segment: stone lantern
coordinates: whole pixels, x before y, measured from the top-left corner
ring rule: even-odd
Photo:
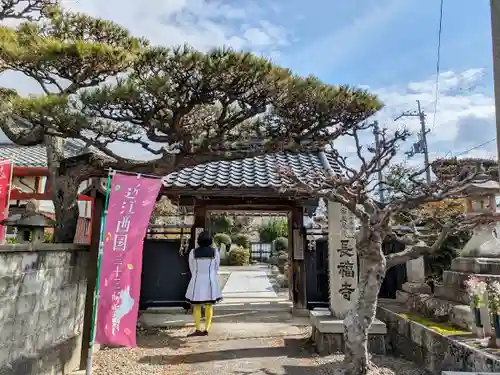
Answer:
[[[500,184],[496,181],[491,180],[489,176],[484,171],[481,167],[481,171],[477,177],[462,189],[466,196],[465,201],[465,209],[466,215],[471,216],[483,214],[494,214],[496,211],[496,197],[500,190]],[[464,247],[460,254],[460,257],[471,258],[471,257],[500,258],[500,244],[493,231],[497,223],[493,222],[487,224],[479,225],[474,229],[472,237]]]
[[[460,252],[458,257],[452,260],[451,269],[443,272],[443,282],[436,284],[434,292],[435,296],[444,300],[451,301],[458,304],[453,309],[453,315],[457,317],[461,316],[462,325],[457,321],[451,321],[462,328],[467,325],[470,329],[473,325],[473,320],[470,314],[470,299],[464,285],[467,278],[473,275],[488,281],[500,281],[500,242],[497,238],[494,230],[496,222],[479,225],[473,230],[473,235]],[[496,196],[500,190],[500,183],[492,181],[488,175],[482,171],[475,180],[466,185],[462,190],[467,197],[465,201],[465,213],[470,216],[485,214],[494,214],[496,210]],[[482,306],[480,311],[484,332],[487,337],[493,334],[487,307]]]
[[[481,171],[476,178],[463,188],[463,192],[468,196],[465,198],[466,212],[469,215],[474,215],[488,213],[494,213],[496,210],[496,196],[500,191],[500,184],[496,181],[491,180],[489,176],[484,171],[481,166]]]
[[[39,213],[39,206],[38,202],[34,200],[30,200],[26,205],[25,212],[11,215],[1,223],[2,225],[15,227],[17,230],[17,243],[29,243],[38,244],[44,242],[44,238],[45,228],[52,227],[54,226],[54,221]]]

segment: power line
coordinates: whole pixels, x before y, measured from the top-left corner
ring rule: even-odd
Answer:
[[[479,148],[493,142],[496,140],[496,137],[489,140],[478,145],[472,147],[460,153],[455,155],[455,157],[467,154],[469,152]]]
[[[431,130],[434,129],[436,121],[437,109],[439,97],[439,89],[441,54],[441,42],[442,34],[443,16],[444,0],[441,0],[440,5],[440,14],[439,19],[438,38],[437,55],[436,70],[435,94],[434,110],[433,119]]]

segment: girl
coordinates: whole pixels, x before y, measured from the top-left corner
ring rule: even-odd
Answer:
[[[185,295],[187,300],[193,307],[193,314],[196,331],[187,336],[207,336],[211,326],[213,315],[213,305],[222,299],[220,288],[217,277],[217,273],[220,265],[220,252],[212,246],[213,242],[212,238],[208,231],[204,231],[199,234],[197,241],[198,247],[190,251],[189,256],[189,265],[191,274],[191,278]],[[205,305],[205,330],[201,331],[201,315],[202,305]]]

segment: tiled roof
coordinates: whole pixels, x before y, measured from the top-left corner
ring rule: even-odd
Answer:
[[[10,143],[0,144],[0,159],[9,159],[13,160],[15,165],[31,167],[46,167],[47,165],[46,147],[44,145],[28,146],[21,146]],[[68,157],[75,156],[84,152],[85,148],[83,144],[75,141],[65,142],[65,156]]]
[[[297,176],[315,172],[324,172],[328,169],[335,168],[333,160],[329,152],[318,151],[309,153],[297,153],[285,152],[261,155],[256,157],[230,161],[216,161],[182,169],[181,171],[172,173],[163,178],[164,186],[179,188],[185,187],[198,188],[207,188],[211,187],[226,188],[246,187],[251,188],[279,188],[283,182],[278,172],[278,168],[290,168]]]

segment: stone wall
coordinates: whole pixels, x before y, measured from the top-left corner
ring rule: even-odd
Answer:
[[[387,329],[387,336],[386,343],[388,352],[419,364],[433,375],[441,375],[443,371],[467,371],[500,372],[500,357],[472,347],[467,342],[469,337],[457,336],[451,337],[443,335],[422,325],[407,319],[399,315],[397,304],[393,302],[381,301],[377,313],[377,318],[386,323]]]
[[[65,244],[41,244],[37,246],[16,244],[0,246],[0,375],[60,375],[67,374],[79,367],[81,348],[81,336],[85,301],[88,246]]]

